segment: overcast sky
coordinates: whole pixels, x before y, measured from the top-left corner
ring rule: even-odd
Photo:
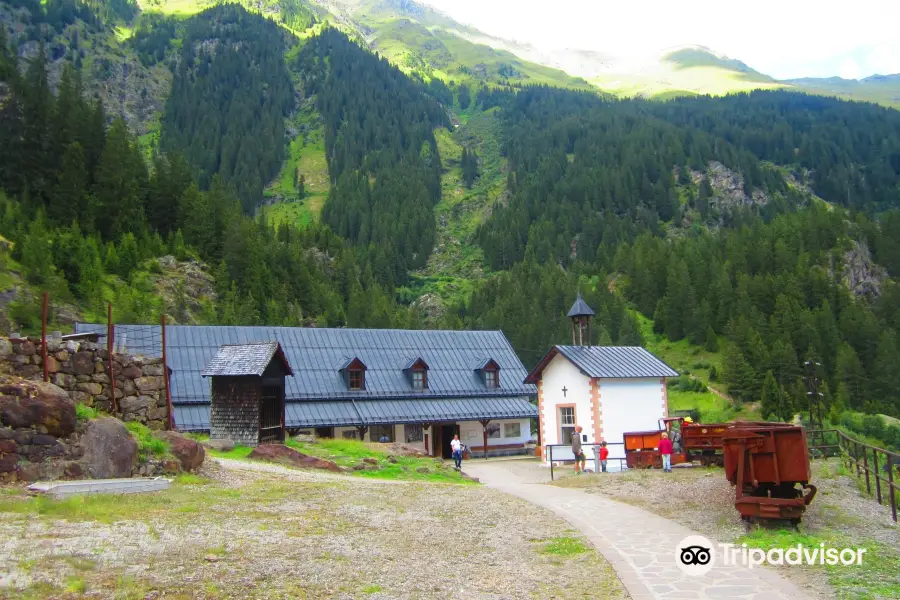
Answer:
[[[860,78],[875,74],[900,73],[900,0],[855,0],[851,2],[832,0],[668,0],[418,0],[435,7],[457,20],[492,34],[546,48],[579,48],[633,55],[685,44],[701,45],[743,61],[753,68],[777,78],[841,76],[847,78]]]

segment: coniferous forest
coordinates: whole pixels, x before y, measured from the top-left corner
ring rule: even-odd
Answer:
[[[643,344],[642,322],[651,319],[655,333],[723,355],[721,379],[738,402],[761,402],[764,416],[783,419],[802,407],[804,362],[820,362],[830,406],[900,416],[900,112],[876,106],[782,91],[656,101],[615,99],[589,92],[534,86],[504,87],[473,82],[457,85],[410,76],[334,28],[324,27],[301,40],[268,18],[225,4],[180,21],[143,15],[130,43],[143,65],[165,65],[173,76],[160,123],[160,144],[148,153],[120,114],[91,97],[74,60],[52,86],[47,47],[24,59],[0,37],[0,187],[3,191],[0,227],[28,284],[97,313],[108,300],[134,321],[155,320],[159,310],[145,281],[147,261],[167,254],[201,261],[213,272],[218,300],[201,319],[213,323],[503,329],[528,367],[553,344],[571,340],[564,315],[579,288],[597,313],[592,333],[594,344]],[[442,242],[441,208],[451,161],[464,191],[485,204],[468,242],[484,271],[427,322],[408,293]],[[328,193],[317,222],[273,225],[258,208],[286,161],[291,118],[301,110],[316,113],[323,133]],[[108,18],[87,2],[18,3],[61,30],[76,18],[102,29]],[[451,136],[462,113],[489,125],[499,144],[498,156],[466,137],[450,162],[438,142]],[[20,299],[12,317],[22,327],[33,325],[33,306]],[[311,13],[285,13],[296,28],[316,23]]]

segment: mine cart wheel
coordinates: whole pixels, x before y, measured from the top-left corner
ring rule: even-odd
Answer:
[[[745,533],[749,534],[751,532],[752,526],[752,521],[750,517],[745,517],[741,516],[742,520],[745,532]]]
[[[790,524],[792,528],[796,531],[799,531],[799,527],[801,519],[799,518],[793,518],[791,519],[790,520]]]

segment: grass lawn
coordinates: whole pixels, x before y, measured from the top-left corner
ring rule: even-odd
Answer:
[[[286,445],[306,455],[332,461],[342,467],[350,468],[361,463],[365,459],[375,459],[379,468],[375,470],[348,471],[348,475],[366,478],[475,485],[473,481],[462,476],[456,471],[430,457],[413,457],[394,455],[394,463],[389,460],[391,446],[354,440],[322,439],[313,444],[288,440]],[[239,444],[232,451],[224,452],[207,449],[208,453],[215,457],[242,460],[247,460],[253,449]],[[191,436],[201,441],[209,436]],[[427,469],[427,472],[420,472],[416,469]]]

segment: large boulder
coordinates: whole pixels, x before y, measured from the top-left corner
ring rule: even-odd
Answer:
[[[82,462],[85,470],[92,478],[101,479],[130,477],[138,459],[138,445],[122,422],[113,418],[99,418],[90,421],[82,438],[81,443],[84,449],[84,455]]]
[[[317,458],[303,454],[292,448],[279,444],[265,444],[257,447],[250,453],[249,458],[274,462],[283,464],[294,467],[323,469],[341,473],[340,467],[333,462]]]
[[[13,428],[46,428],[47,432],[56,437],[66,437],[74,432],[76,423],[75,404],[66,392],[54,384],[36,381],[29,381],[14,377],[2,377],[0,381],[0,424]]]
[[[193,471],[201,466],[205,458],[205,450],[199,443],[176,432],[170,431],[162,431],[154,434],[169,443],[170,451],[179,461],[183,471]]]

